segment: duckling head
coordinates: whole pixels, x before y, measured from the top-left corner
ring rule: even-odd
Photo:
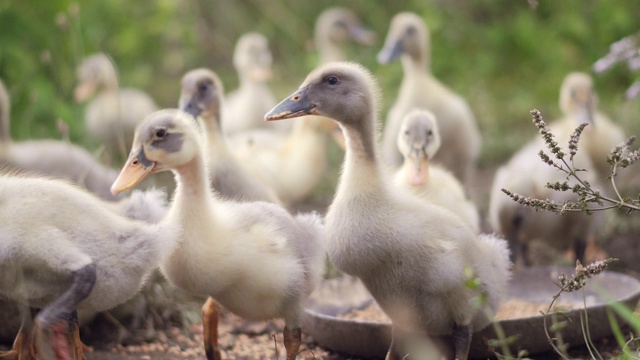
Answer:
[[[402,54],[406,54],[410,57],[418,61],[427,61],[429,42],[429,32],[422,18],[416,14],[408,12],[404,12],[395,15],[391,22],[383,49],[377,54],[378,62],[384,64],[397,60]]]
[[[217,75],[211,70],[204,68],[200,68],[187,72],[182,79],[182,88],[179,103],[179,109],[190,114],[195,118],[200,117],[207,122],[206,126],[220,127],[221,100],[224,93],[224,89],[221,81]]]
[[[414,109],[407,114],[403,119],[397,142],[398,148],[404,157],[410,183],[415,186],[423,185],[428,179],[429,160],[433,158],[440,146],[441,142],[437,122],[434,115],[430,112],[426,110]]]
[[[132,149],[128,158],[119,175],[111,187],[111,193],[117,194],[132,188],[149,176],[155,173],[177,169],[193,161],[201,150],[200,137],[197,132],[193,118],[189,114],[173,109],[167,109],[154,112],[145,118],[136,128]]]
[[[77,102],[82,102],[87,100],[98,90],[105,88],[116,89],[118,85],[117,73],[111,60],[106,54],[98,53],[85,58],[77,69],[77,74],[78,84],[75,89],[74,95]]]
[[[363,45],[372,45],[375,40],[375,33],[363,26],[357,16],[351,11],[345,8],[339,7],[333,7],[326,10],[318,16],[315,26],[315,38],[316,44],[319,48],[326,42],[330,42],[337,45],[341,45],[350,41],[354,41]]]
[[[579,72],[573,72],[566,76],[562,84],[560,92],[560,107],[565,116],[570,116],[575,117],[579,124],[583,123],[587,123],[591,126],[595,125],[593,115],[597,107],[597,103],[598,99],[593,87],[593,79],[587,74]]]
[[[238,41],[234,51],[233,62],[234,66],[241,77],[246,77],[250,80],[257,82],[263,82],[271,79],[272,54],[269,48],[269,43],[267,38],[263,34],[252,32],[242,36]]]
[[[310,73],[300,87],[296,91],[273,108],[270,112],[265,115],[265,120],[269,121],[293,118],[308,115],[318,115],[327,117],[335,120],[342,125],[348,127],[359,127],[368,121],[367,116],[375,114],[379,92],[377,84],[368,70],[358,64],[346,62],[333,62],[320,67]]]

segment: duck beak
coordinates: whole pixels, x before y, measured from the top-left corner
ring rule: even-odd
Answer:
[[[270,111],[264,117],[266,121],[270,121],[294,118],[309,115],[318,115],[316,105],[311,102],[308,97],[308,86],[306,86],[301,88],[278,104]]]
[[[398,59],[403,52],[404,51],[401,39],[395,39],[397,40],[387,41],[382,50],[378,53],[377,58],[379,63],[383,64],[387,64]]]
[[[581,123],[586,123],[590,125],[588,126],[594,126],[594,122],[592,106],[590,99],[589,100],[582,102],[579,107],[578,116],[578,121]]]
[[[257,68],[252,70],[251,69],[251,74],[252,78],[256,81],[263,82],[268,81],[272,76],[272,72],[270,69],[262,68]]]
[[[96,86],[94,82],[90,81],[86,81],[76,86],[75,90],[74,91],[74,97],[77,103],[78,102],[83,102],[90,98],[93,94],[95,92]]]
[[[429,171],[428,163],[429,161],[428,156],[426,151],[426,147],[422,147],[418,148],[414,148],[412,151],[414,155],[408,158],[413,160],[413,166],[409,166],[408,176],[411,184],[415,186],[420,186],[426,183],[428,179]]]
[[[355,41],[360,44],[370,46],[374,44],[376,37],[374,32],[366,28],[359,25],[355,25],[350,27],[348,31],[349,31],[349,36]]]
[[[111,190],[112,194],[117,195],[122,192],[131,189],[147,177],[153,173],[156,165],[156,163],[147,159],[143,149],[142,148],[136,153],[132,153],[119,174],[117,178],[112,185]]]
[[[191,98],[185,96],[180,98],[179,105],[180,110],[181,110],[191,115],[196,119],[201,114],[202,110],[197,104],[194,100],[195,99]]]

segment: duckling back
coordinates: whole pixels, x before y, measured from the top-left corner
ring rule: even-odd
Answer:
[[[88,151],[75,145],[61,141],[51,140],[35,140],[12,143],[9,148],[8,165],[16,169],[39,175],[67,180],[79,185],[107,200],[114,200],[120,198],[110,193],[110,185],[116,178],[119,172],[98,162]]]
[[[113,212],[98,198],[66,182],[41,178],[4,175],[0,179],[0,227],[3,240],[0,244],[1,289],[3,295],[17,300],[28,301],[30,305],[37,307],[42,306],[66,291],[72,280],[72,272],[92,263],[97,267],[97,280],[90,294],[77,309],[92,312],[106,310],[127,300],[137,292],[147,277],[173,249],[178,229],[163,223],[152,225],[128,219]],[[20,285],[16,280],[22,277],[28,286]]]

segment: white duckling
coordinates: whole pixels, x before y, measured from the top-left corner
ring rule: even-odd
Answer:
[[[291,131],[285,135],[274,132],[256,131],[231,138],[230,144],[236,156],[253,177],[257,178],[275,192],[280,200],[285,204],[289,205],[302,200],[314,190],[322,180],[328,167],[327,148],[327,135],[335,130],[334,122],[329,119],[321,117],[315,117],[308,121],[295,123]]]
[[[108,162],[112,162],[114,158],[125,157],[131,145],[134,130],[138,121],[158,108],[149,95],[140,90],[131,88],[119,89],[117,71],[110,59],[105,54],[99,53],[85,58],[80,65],[77,71],[78,84],[75,90],[75,97],[77,102],[84,102],[96,94],[87,107],[85,113],[85,122],[87,133],[105,147],[105,152]]]
[[[568,181],[569,186],[576,184],[575,178],[567,178],[566,174],[543,162],[538,154],[541,150],[548,154],[547,145],[537,136],[521,149],[504,165],[497,170],[491,189],[489,204],[489,223],[493,230],[504,235],[508,240],[512,249],[513,261],[527,265],[531,264],[528,252],[529,245],[536,239],[561,250],[571,250],[576,258],[583,262],[589,238],[593,233],[601,216],[600,212],[589,215],[579,212],[571,212],[560,215],[547,211],[538,210],[521,205],[513,200],[500,189],[506,189],[520,195],[540,199],[547,199],[559,203],[576,199],[572,191],[556,191],[548,188],[546,183],[551,183]],[[579,173],[580,177],[587,181],[595,188],[602,187],[588,154],[579,151],[574,158],[573,167],[589,171]],[[565,148],[571,134],[557,132],[555,138],[559,145]]]
[[[0,244],[0,296],[41,310],[35,318],[35,329],[30,321],[24,321],[13,347],[8,353],[0,354],[2,358],[33,358],[35,351],[38,357],[62,359],[84,359],[77,329],[76,312],[91,314],[109,309],[126,301],[137,293],[148,276],[171,251],[177,238],[178,229],[167,222],[152,224],[133,220],[117,214],[101,199],[66,181],[13,175],[6,173],[0,176]],[[34,330],[43,331],[45,346],[34,349]]]
[[[85,188],[106,200],[115,200],[119,198],[110,193],[110,185],[118,175],[117,171],[100,163],[85,149],[65,141],[53,140],[46,140],[12,141],[10,134],[10,100],[4,84],[0,80],[0,165],[13,170],[32,173],[71,181]]]
[[[478,210],[473,202],[467,198],[464,188],[456,178],[447,170],[437,164],[431,164],[431,160],[437,152],[440,146],[440,137],[437,122],[433,114],[426,110],[414,109],[405,116],[400,129],[397,142],[398,148],[404,157],[403,165],[395,172],[394,181],[396,186],[407,189],[420,198],[450,210],[462,218],[471,228],[476,233],[480,233],[480,226]]]
[[[370,30],[363,27],[359,19],[351,10],[341,7],[331,7],[322,12],[316,20],[314,33],[315,41],[315,45],[319,54],[319,63],[323,64],[334,61],[342,61],[347,59],[343,49],[348,42],[353,41],[363,45],[372,45],[375,40],[375,34]]]
[[[460,226],[461,219],[443,208],[427,203],[393,187],[387,176],[388,170],[379,158],[376,141],[378,87],[371,74],[359,65],[347,63],[330,63],[310,73],[297,91],[279,104],[264,117],[268,120],[292,118],[311,114],[329,117],[339,122],[346,139],[346,152],[342,174],[337,192],[325,218],[326,239],[329,258],[342,272],[359,277],[384,311],[393,321],[393,339],[387,359],[401,359],[402,343],[409,336],[453,334],[456,360],[467,358],[472,333],[491,322],[472,300],[479,291],[487,295],[487,306],[495,311],[505,290],[509,276],[509,256],[506,242],[491,235],[476,235],[466,226]],[[478,278],[481,289],[472,290],[465,285],[469,273]]]
[[[291,215],[280,206],[265,202],[244,202],[224,201],[210,189],[202,141],[193,119],[188,114],[175,110],[162,110],[149,115],[137,128],[131,153],[111,191],[117,193],[129,189],[151,173],[171,170],[175,175],[177,186],[168,219],[183,228],[177,249],[161,265],[162,272],[172,284],[192,293],[211,295],[203,307],[205,334],[205,350],[209,359],[220,359],[220,353],[217,348],[217,308],[213,297],[233,313],[250,320],[263,320],[277,317],[285,319],[284,340],[288,360],[294,359],[300,345],[300,317],[303,303],[319,281],[322,273],[324,254],[322,241],[323,231],[320,217],[315,214]]]
[[[560,108],[564,117],[553,122],[550,126],[552,132],[560,134],[569,134],[574,131],[576,127],[582,123],[588,123],[581,136],[579,144],[579,149],[586,151],[601,179],[607,178],[610,172],[610,166],[607,161],[607,157],[612,149],[627,139],[623,130],[609,119],[606,115],[598,111],[598,98],[595,91],[592,78],[587,73],[573,72],[565,77],[561,86],[559,100]]]
[[[398,96],[388,114],[383,133],[382,145],[383,155],[392,166],[399,166],[403,159],[396,145],[397,137],[404,115],[415,107],[431,111],[438,120],[442,143],[447,150],[438,152],[433,160],[453,172],[456,177],[466,185],[471,180],[481,148],[481,136],[474,116],[466,101],[435,78],[429,71],[430,55],[429,32],[422,18],[415,14],[406,12],[398,14],[392,19],[384,47],[377,56],[380,63],[388,63],[400,57],[404,73]]]
[[[224,108],[222,112],[222,128],[225,135],[231,135],[255,129],[263,129],[284,132],[288,132],[291,127],[291,123],[284,123],[274,124],[263,121],[263,115],[276,104],[276,100],[266,82],[271,78],[272,54],[269,48],[268,39],[260,33],[253,32],[242,35],[238,40],[234,50],[233,63],[239,78],[239,88],[227,94]]]
[[[211,185],[224,199],[243,201],[267,201],[276,203],[280,202],[275,192],[258,180],[247,171],[228,147],[221,122],[221,112],[223,112],[223,97],[224,91],[222,83],[218,76],[212,71],[208,69],[201,68],[187,72],[182,79],[182,89],[179,104],[180,109],[201,120],[206,136],[206,143],[209,166],[209,175],[211,179]]]

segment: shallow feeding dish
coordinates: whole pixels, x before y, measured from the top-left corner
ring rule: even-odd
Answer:
[[[368,358],[384,358],[390,342],[391,327],[387,321],[376,315],[376,320],[346,318],[356,316],[359,310],[369,311],[378,307],[361,282],[354,278],[345,276],[324,281],[312,295],[306,307],[303,322],[303,330],[310,335],[323,347],[354,356]],[[551,347],[545,334],[541,310],[545,310],[559,289],[556,284],[560,273],[570,276],[575,269],[564,267],[532,267],[520,269],[514,272],[507,296],[498,312],[499,323],[507,336],[519,334],[518,340],[511,347],[514,354],[523,349],[532,354],[549,351]],[[606,271],[588,280],[584,299],[582,290],[563,294],[556,302],[569,320],[562,332],[563,340],[573,346],[583,344],[584,340],[581,328],[580,313],[584,311],[585,300],[591,340],[596,340],[612,334],[607,314],[608,297],[634,309],[640,298],[640,281],[630,276],[610,271]],[[474,358],[485,358],[493,355],[486,344],[487,339],[498,339],[491,325],[473,335],[470,356]],[[528,312],[512,311],[514,306],[526,307]],[[552,324],[552,318],[547,317],[547,325]],[[441,341],[448,341],[445,336]]]

